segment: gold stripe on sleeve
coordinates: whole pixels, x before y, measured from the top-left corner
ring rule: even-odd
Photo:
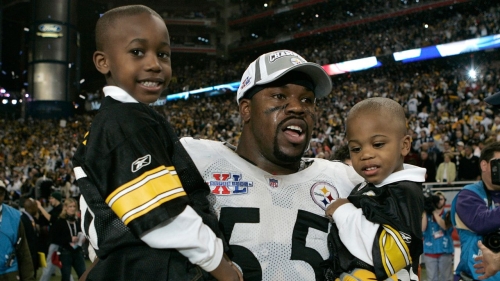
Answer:
[[[168,170],[164,165],[143,174],[137,178],[121,186],[106,198],[106,202],[122,221],[127,224],[134,219],[144,214],[166,202],[178,197],[187,195],[186,194],[177,175],[173,169]]]
[[[383,229],[380,234],[379,239],[379,246],[382,264],[387,275],[391,276],[395,274],[400,270],[411,264],[411,258],[410,253],[408,247],[402,237],[400,233],[396,230],[388,225],[383,225]]]

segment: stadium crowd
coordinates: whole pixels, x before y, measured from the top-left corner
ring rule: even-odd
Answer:
[[[389,55],[395,52],[432,45],[441,44],[496,34],[500,34],[500,4],[481,1],[474,1],[455,6],[443,7],[433,10],[385,20],[373,22],[307,37],[293,41],[294,50],[307,60],[323,65],[373,56]],[[184,60],[174,68],[172,81],[169,86],[169,93],[176,93],[231,82],[238,81],[247,65],[259,55],[272,49],[289,48],[290,41],[274,44],[258,53],[252,51],[238,54],[235,59],[225,60],[213,58],[189,62]],[[286,29],[287,35],[312,29],[316,12],[300,16],[309,19],[299,20],[301,22],[311,23],[310,27],[286,21],[298,21],[295,17],[284,17],[270,23],[263,27],[257,26],[259,30],[276,29],[276,32],[269,31],[271,35],[266,37],[265,33],[260,33],[259,40],[263,38],[274,38]],[[338,10],[323,7],[317,12],[332,13]],[[336,15],[325,15],[318,18],[331,20],[337,19]],[[371,9],[361,13],[361,18],[370,16]],[[333,22],[324,22],[320,26],[331,26]],[[249,44],[253,43],[243,38],[241,44]],[[323,5],[330,5],[329,1]],[[174,53],[173,59],[177,61]]]
[[[334,88],[328,97],[318,100],[317,104],[320,110],[307,156],[342,161],[349,156],[344,151],[344,122],[346,114],[355,103],[368,97],[381,96],[396,100],[405,108],[409,122],[409,132],[413,138],[412,150],[406,162],[428,168],[427,182],[437,182],[436,171],[447,155],[455,163],[457,171],[456,180],[472,180],[478,177],[467,165],[472,157],[477,157],[485,144],[492,140],[500,141],[500,113],[484,102],[484,98],[500,90],[500,63],[492,61],[483,61],[477,71],[479,75],[475,78],[467,76],[464,60],[470,64],[470,57],[461,57],[439,62],[427,62],[398,65],[332,77]],[[79,190],[76,185],[71,159],[79,143],[90,126],[93,112],[83,115],[77,115],[66,120],[38,120],[29,118],[14,120],[0,119],[0,180],[8,188],[10,204],[21,207],[28,198],[39,200],[44,208],[50,210],[49,198],[54,191],[61,193],[63,202],[65,198],[78,198]],[[423,33],[419,22],[405,26],[395,25],[389,28],[379,25],[354,35],[340,31],[331,35],[341,39],[333,44],[325,36],[309,41],[309,45],[297,45],[296,51],[309,60],[324,64],[374,55],[388,54],[400,50],[500,33],[500,4],[484,9],[476,9],[465,15],[453,13],[442,18]],[[226,93],[218,96],[192,96],[188,99],[169,102],[164,106],[156,107],[173,125],[179,137],[188,136],[224,141],[236,145],[242,128],[234,93]],[[211,61],[205,68],[189,64],[175,69],[169,93],[239,80],[244,69],[253,58],[249,55],[236,61]],[[41,238],[40,251],[48,251],[47,223],[39,221]]]

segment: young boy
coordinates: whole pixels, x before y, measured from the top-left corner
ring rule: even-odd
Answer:
[[[423,249],[421,224],[424,202],[421,182],[425,181],[425,169],[403,163],[404,158],[410,150],[411,138],[407,135],[406,120],[403,108],[395,101],[385,98],[370,98],[360,102],[351,109],[346,119],[346,133],[352,164],[357,173],[366,181],[356,186],[347,199],[337,199],[326,209],[326,214],[334,219],[329,239],[333,258],[333,276],[345,280],[418,280],[417,273],[420,255]]]
[[[180,144],[174,132],[166,120],[147,105],[156,101],[171,79],[170,42],[168,31],[163,19],[150,8],[140,5],[117,7],[105,13],[98,21],[96,27],[96,51],[93,58],[96,69],[104,75],[108,86],[103,89],[105,96],[98,114],[93,119],[92,126],[74,156],[75,174],[82,192],[81,207],[84,230],[99,259],[87,276],[91,280],[198,280],[209,276],[201,271],[200,267],[219,280],[238,280],[238,274],[223,257],[223,243],[214,233],[217,229],[217,220],[203,206],[208,206],[206,199],[209,189],[197,171],[196,167]],[[204,222],[211,223],[213,230],[207,226]]]

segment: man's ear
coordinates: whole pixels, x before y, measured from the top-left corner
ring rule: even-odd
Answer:
[[[405,135],[402,140],[401,153],[401,154],[404,158],[410,152],[411,146],[411,136],[409,135]]]
[[[109,67],[107,61],[107,57],[105,53],[101,51],[95,51],[93,55],[93,61],[96,68],[99,72],[105,75],[107,75],[109,72]]]
[[[486,160],[482,160],[481,162],[480,160],[480,167],[482,172],[487,172],[489,171],[488,162]]]
[[[243,123],[248,123],[250,119],[251,107],[251,100],[249,99],[244,99],[244,98],[240,100],[239,106],[239,110]]]

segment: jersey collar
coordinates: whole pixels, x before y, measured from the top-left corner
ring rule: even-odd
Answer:
[[[403,164],[403,170],[390,174],[385,180],[374,186],[379,187],[396,182],[402,181],[425,182],[425,179],[426,169],[416,166],[408,164]]]
[[[104,94],[106,97],[108,96],[118,101],[125,103],[138,103],[138,101],[132,97],[132,96],[122,89],[116,86],[105,86],[103,89]]]

